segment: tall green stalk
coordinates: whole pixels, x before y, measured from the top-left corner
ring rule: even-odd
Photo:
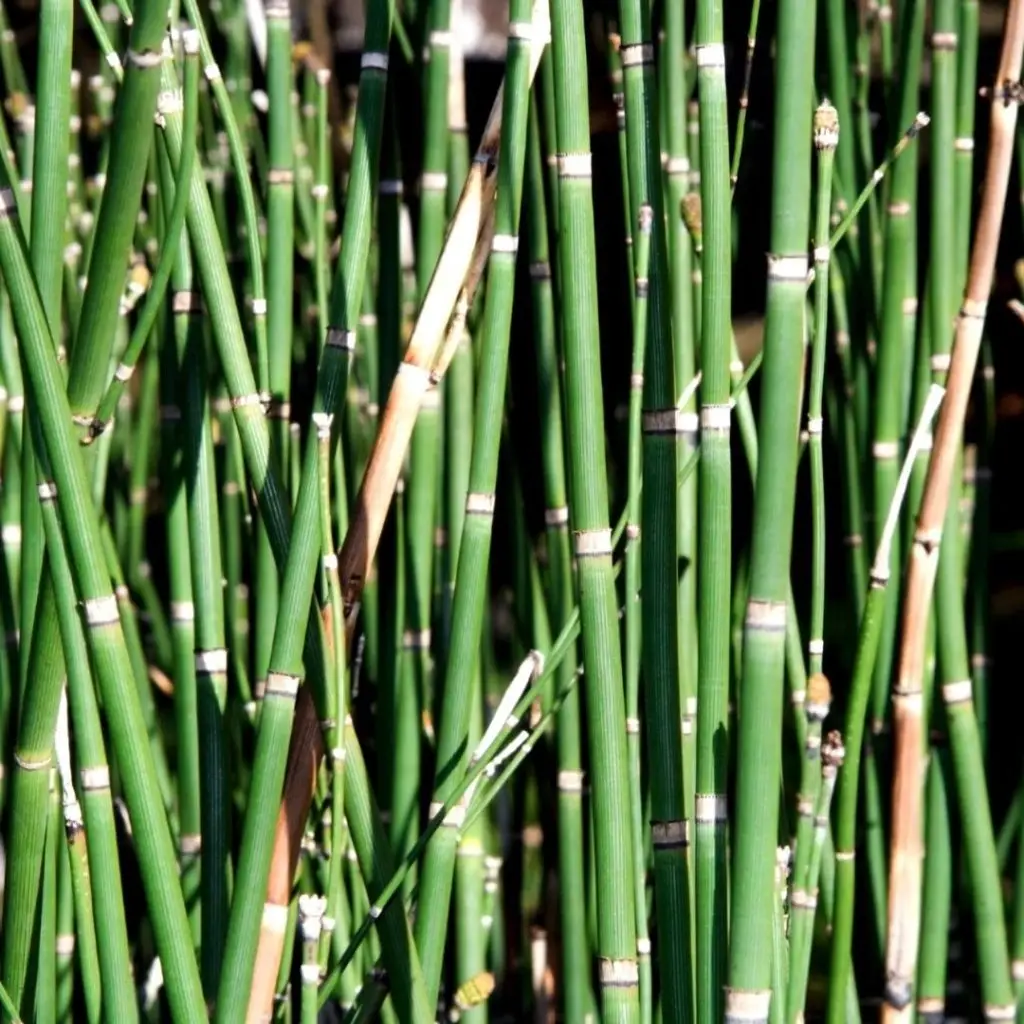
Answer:
[[[549,572],[549,618],[553,628],[562,629],[574,608],[573,580],[569,512],[567,505],[562,381],[559,367],[553,271],[550,261],[544,171],[536,101],[531,109],[527,177],[528,239],[533,300],[544,477],[545,527]],[[568,692],[557,717],[559,902],[561,916],[563,968],[563,1012],[567,1019],[582,1019],[594,999],[590,990],[590,953],[585,921],[583,834],[584,805],[579,691],[569,687],[577,672],[577,659],[568,655],[560,665],[556,689]],[[542,81],[551,76],[551,52],[544,56],[540,70]],[[555,139],[550,139],[550,152],[554,152]]]
[[[726,1018],[766,1022],[771,1001],[772,884],[777,828],[780,775],[785,639],[799,439],[797,433],[804,348],[811,178],[814,16],[799,2],[782,0],[779,7],[771,227],[759,438],[760,461],[755,492],[753,533],[739,700],[737,807],[734,837],[733,883]]]
[[[678,527],[677,447],[685,422],[678,411],[671,326],[671,287],[668,271],[658,125],[657,84],[649,9],[643,3],[624,0],[619,5],[622,36],[620,51],[623,68],[631,226],[636,223],[640,206],[650,204],[652,211],[648,335],[644,364],[643,420],[644,476],[647,483],[642,497],[643,679],[645,689],[655,892],[655,905],[660,939],[657,947],[665,1011],[672,1019],[682,1019],[692,1008],[690,956],[690,884],[687,864],[688,824],[684,817],[682,756],[679,738],[681,699],[679,682],[677,541]]]
[[[701,585],[697,706],[696,856],[697,982],[697,1019],[709,1024],[721,1019],[726,965],[728,906],[727,794],[729,755],[729,629],[731,594],[731,511],[730,396],[732,240],[730,170],[722,4],[704,0],[697,7],[697,83],[700,100],[701,264],[701,456],[699,466],[699,576]]]
[[[552,3],[553,57],[557,147],[559,240],[558,255],[570,470],[570,485],[583,656],[586,667],[588,741],[591,759],[593,821],[595,825],[597,875],[603,897],[599,905],[597,947],[603,1019],[632,1022],[639,1018],[638,975],[632,872],[636,869],[629,834],[630,812],[623,684],[609,522],[599,349],[596,264],[583,7],[574,0],[556,0]],[[674,550],[674,515],[671,524]]]

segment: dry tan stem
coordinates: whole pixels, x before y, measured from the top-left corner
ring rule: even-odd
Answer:
[[[324,753],[323,736],[309,689],[304,686],[299,688],[288,759],[283,798],[276,826],[273,854],[267,888],[266,904],[287,909],[320,763]],[[270,1019],[279,967],[283,951],[284,935],[263,923],[260,932],[253,980],[246,1020],[252,1024]]]
[[[339,557],[339,572],[346,611],[350,618],[371,566],[422,401],[435,376],[431,373],[458,299],[474,261],[478,241],[493,208],[502,115],[503,83],[498,93],[425,296],[403,361],[392,386]],[[549,33],[547,0],[535,0],[533,15],[535,38],[531,56],[531,84]]]
[[[481,232],[470,268],[468,272],[446,332],[444,341],[437,356],[432,372],[433,378],[439,380],[445,374],[465,332],[466,322],[479,282],[486,266],[494,234],[494,212],[492,208]]]
[[[987,303],[991,290],[1013,154],[1018,102],[1008,86],[1019,81],[1024,43],[1024,0],[1010,0],[1006,16],[1001,56],[992,104],[990,139],[981,209],[972,253],[964,302],[957,322],[945,399],[940,411],[908,573],[897,683],[894,696],[895,775],[893,787],[885,998],[881,1018],[887,1024],[909,1020],[913,1010],[912,994],[919,938],[922,861],[922,806],[925,754],[921,693],[928,614],[938,562],[942,528],[984,325]]]

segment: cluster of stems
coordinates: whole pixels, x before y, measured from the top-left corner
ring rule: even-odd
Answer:
[[[508,1021],[782,1024],[945,1019],[1017,1020],[1024,1011],[1024,821],[1019,752],[1000,750],[990,574],[1000,321],[985,322],[1007,246],[1001,235],[1018,134],[1024,0],[1007,0],[997,67],[982,58],[980,0],[863,4],[779,0],[766,26],[755,0],[737,38],[722,0],[509,0],[501,83],[471,62],[473,0],[366,0],[358,59],[334,52],[326,1],[39,0],[12,10],[0,3],[0,1019],[14,1021],[321,1021]],[[763,283],[753,342],[735,314],[750,278]],[[988,117],[983,158],[974,154],[977,111]]]

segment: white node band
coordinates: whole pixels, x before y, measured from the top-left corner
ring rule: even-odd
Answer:
[[[126,53],[126,59],[128,64],[139,69],[148,69],[159,67],[163,60],[163,54],[158,51],[135,51],[129,48]]]
[[[725,1018],[727,1024],[743,1022],[755,1022],[766,1021],[768,1016],[771,998],[771,990],[744,991],[738,990],[727,990],[726,995]]]
[[[194,655],[196,673],[215,674],[226,673],[228,666],[227,650],[223,648],[205,650],[197,650]]]
[[[182,834],[179,839],[179,854],[184,857],[187,856],[194,856],[202,851],[202,839],[201,834],[195,834]]]
[[[991,1021],[1012,1021],[1016,1019],[1016,1008],[1014,1004],[1010,1004],[1003,1006],[986,1004],[984,1008],[984,1015],[986,1020]]]
[[[785,630],[787,618],[787,608],[784,602],[767,601],[755,599],[748,601],[745,619],[745,626],[756,631],[776,632]]]
[[[495,234],[492,240],[491,251],[495,253],[502,253],[515,255],[518,251],[519,240],[517,235],[505,234]]]
[[[545,525],[553,527],[562,526],[568,524],[569,518],[569,510],[567,506],[561,506],[561,507],[545,509],[544,517]]]
[[[389,59],[387,53],[379,52],[370,51],[362,53],[360,64],[361,70],[373,70],[387,74],[389,63]]]
[[[472,515],[493,515],[495,510],[496,498],[493,493],[477,493],[471,492],[467,494],[465,509],[466,513]]]
[[[731,425],[731,406],[727,404],[710,404],[702,407],[700,413],[700,425],[703,430],[729,432]]]
[[[557,787],[560,792],[575,793],[582,793],[584,782],[584,772],[576,770],[562,770],[558,772],[557,783]]]
[[[696,47],[696,62],[698,69],[705,68],[725,68],[725,54],[724,45],[720,43],[710,43]]]
[[[623,68],[643,66],[654,62],[654,48],[652,44],[646,43],[640,43],[621,46],[620,51],[621,60]]]
[[[448,179],[448,175],[444,172],[426,171],[421,174],[420,183],[421,191],[428,192],[442,192],[447,189]]]
[[[106,790],[110,788],[110,774],[108,765],[100,765],[92,767],[82,768],[80,774],[81,786],[84,791]]]
[[[725,823],[728,819],[728,800],[725,794],[697,794],[695,798],[695,819],[698,823],[707,824]]]
[[[201,312],[202,309],[201,298],[198,292],[189,290],[180,290],[172,293],[172,312],[176,314],[192,314]]]
[[[948,705],[967,702],[971,700],[972,696],[972,682],[969,678],[964,680],[949,683],[942,685],[942,693],[944,701]]]
[[[576,531],[574,535],[574,553],[579,557],[588,557],[606,555],[612,555],[611,529],[596,529]]]
[[[104,596],[88,599],[83,602],[84,617],[87,625],[91,627],[96,626],[110,625],[119,621],[119,615],[116,597],[111,594]]]
[[[301,679],[298,675],[271,671],[268,675],[264,692],[264,697],[277,696],[293,699],[297,694]]]
[[[785,282],[806,282],[808,273],[808,259],[806,254],[794,255],[784,255],[768,254],[768,277],[770,281]]]
[[[637,962],[632,959],[619,959],[599,958],[599,973],[600,985],[605,988],[631,988],[639,985],[639,974]]]
[[[592,155],[590,151],[579,153],[569,153],[557,155],[557,167],[559,176],[563,178],[592,178]]]
[[[13,755],[13,759],[18,768],[24,771],[36,771],[48,769],[51,764],[51,758],[48,754],[42,760],[33,760],[23,757],[16,752]]]
[[[57,487],[55,482],[51,481],[44,481],[37,486],[37,493],[40,501],[51,501],[57,498]]]

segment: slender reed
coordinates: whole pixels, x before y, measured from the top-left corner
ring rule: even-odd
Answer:
[[[1018,108],[996,89],[992,94],[990,142],[979,216],[970,262],[964,301],[957,321],[945,398],[936,429],[935,440],[908,570],[898,682],[894,698],[894,736],[893,827],[890,866],[890,903],[886,955],[887,979],[883,1020],[905,1020],[910,1012],[920,915],[921,844],[921,760],[924,748],[921,687],[928,607],[939,561],[941,533],[991,287],[1012,156]],[[1003,914],[996,911],[979,921],[978,942],[984,969],[986,1015],[998,1019],[1012,1003]],[[989,882],[998,875],[987,800],[973,788],[972,844],[968,851],[974,895],[987,900],[991,895]],[[1014,82],[1019,77],[1024,40],[1024,7],[1015,0],[1007,9],[997,82]],[[960,745],[964,753],[957,775],[971,771],[971,750],[979,750],[969,686],[944,687],[943,696],[950,711],[966,712]]]
[[[779,73],[776,90],[772,219],[771,226],[760,428],[760,460],[755,491],[749,594],[745,621],[742,675],[739,692],[738,764],[726,1019],[767,1020],[771,1001],[770,972],[772,879],[777,828],[782,711],[782,687],[798,446],[797,431],[805,326],[811,149],[813,17],[803,6],[787,2],[780,3],[778,33]]]
[[[592,768],[592,802],[596,836],[596,858],[603,896],[598,912],[598,953],[602,1014],[610,1020],[635,1020],[639,1018],[638,974],[632,877],[635,866],[629,836],[630,818],[624,699],[611,554],[603,430],[594,418],[603,405],[598,348],[596,269],[583,10],[574,0],[556,0],[552,5],[552,45],[558,163],[559,281],[566,374],[567,437],[570,448],[570,482],[583,657],[587,670],[587,725]]]
[[[730,204],[728,127],[722,4],[704,0],[697,7],[697,84],[700,101],[700,175],[701,367],[701,458],[699,467],[698,570],[701,592],[698,609],[697,764],[695,819],[696,1006],[698,1019],[708,1024],[721,1018],[726,970],[728,905],[727,850],[729,739],[729,611],[731,599],[731,405],[730,401],[732,245]]]

